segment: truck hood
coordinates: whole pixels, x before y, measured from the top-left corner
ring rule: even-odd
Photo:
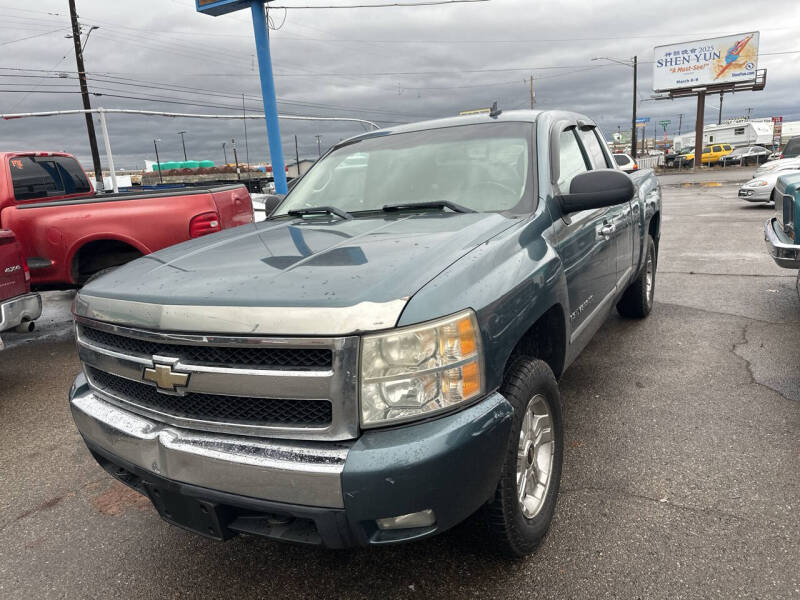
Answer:
[[[198,330],[198,326],[190,326],[188,318],[178,323],[175,316],[165,320],[163,306],[183,306],[184,311],[210,307],[208,313],[227,317],[234,313],[224,307],[278,308],[268,314],[268,324],[261,323],[246,332],[307,333],[306,328],[275,323],[276,314],[291,317],[295,308],[350,309],[348,319],[361,314],[365,319],[357,320],[356,330],[376,329],[393,326],[409,298],[440,272],[479,245],[519,221],[494,213],[437,213],[360,217],[347,221],[332,217],[281,219],[246,225],[180,244],[133,261],[84,286],[76,303],[76,314],[123,323],[181,330]],[[145,319],[128,317],[130,303],[142,303],[159,315]],[[305,311],[298,315],[322,319],[344,317],[345,312]],[[238,322],[235,326],[205,327],[206,331],[234,332],[257,324]],[[327,334],[353,330],[349,324],[326,325]],[[369,313],[377,307],[387,307],[378,318]],[[321,332],[318,323],[307,331]]]

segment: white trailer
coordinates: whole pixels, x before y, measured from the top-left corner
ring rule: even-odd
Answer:
[[[757,120],[749,121],[744,120],[740,121],[730,121],[720,125],[712,124],[704,126],[703,145],[720,144],[729,144],[735,147],[741,146],[758,145],[768,147],[772,146],[773,125],[771,120]],[[694,146],[695,136],[693,132],[674,137],[674,147],[676,151]]]

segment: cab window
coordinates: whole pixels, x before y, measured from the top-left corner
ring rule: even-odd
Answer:
[[[704,147],[702,151],[703,154],[706,154],[711,152],[711,151],[710,147]]]
[[[604,169],[610,167],[609,163],[607,162],[606,155],[598,139],[596,132],[596,128],[591,128],[593,129],[580,131],[580,137],[593,169]]]
[[[724,151],[730,151],[732,149],[730,145],[724,144],[722,147]]]
[[[9,164],[13,186],[15,199],[19,201],[82,193],[89,193],[91,189],[90,185],[80,166],[74,158],[57,156],[18,156],[10,159]]]
[[[721,152],[722,150],[721,146],[713,146],[712,151],[716,153]]]
[[[561,132],[559,139],[559,177],[557,183],[559,190],[563,193],[568,193],[570,184],[574,177],[589,170],[575,134],[574,127]]]

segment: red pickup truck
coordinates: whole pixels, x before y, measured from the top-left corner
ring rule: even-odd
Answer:
[[[252,203],[247,189],[242,184],[139,193],[95,194],[91,184],[77,160],[69,154],[54,152],[0,152],[0,228],[13,230],[22,247],[35,289],[69,288],[83,285],[89,277],[102,270],[123,264],[135,258],[183,241],[254,221]]]
[[[23,258],[21,249],[12,231],[0,229],[0,332],[21,327],[28,331],[33,330],[33,322],[42,314],[42,303],[39,294],[30,292],[30,274]],[[4,348],[0,338],[0,351]]]

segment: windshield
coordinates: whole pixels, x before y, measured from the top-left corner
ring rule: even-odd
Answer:
[[[481,212],[528,212],[532,209],[531,152],[532,123],[487,123],[388,135],[360,140],[334,150],[319,162],[296,184],[274,215],[279,216],[294,210],[324,206],[334,207],[348,212],[379,211],[386,205],[447,201]]]
[[[796,157],[800,155],[800,137],[796,137],[789,140],[789,141],[784,148],[782,153],[784,158],[791,158]]]
[[[749,150],[748,148],[738,148],[732,151],[729,156],[734,157],[732,156],[737,156],[746,154],[750,151]]]

